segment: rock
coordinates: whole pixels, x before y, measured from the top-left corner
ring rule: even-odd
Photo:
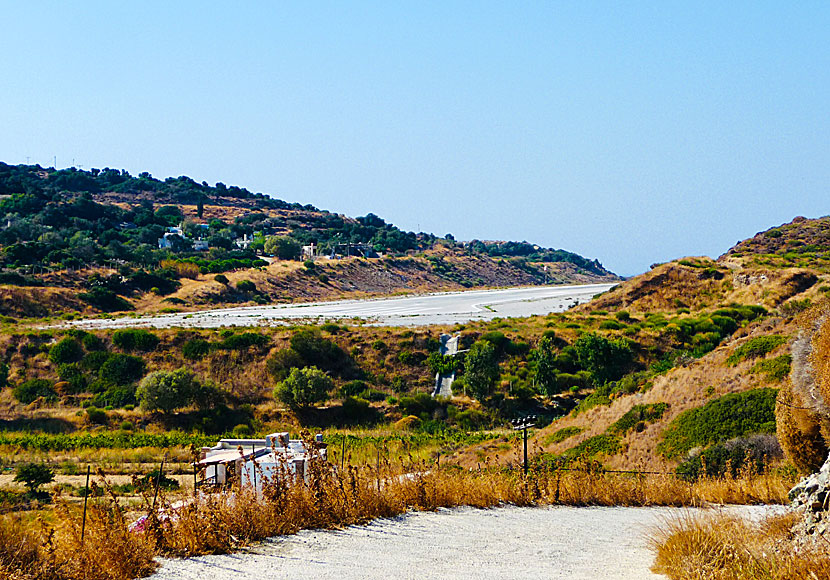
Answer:
[[[830,498],[830,458],[828,458],[817,473],[812,474],[804,478],[790,490],[788,496],[791,501],[791,507],[803,515],[793,528],[794,533],[801,543],[817,542],[820,538],[824,543],[830,541],[830,511],[828,504],[828,498]]]

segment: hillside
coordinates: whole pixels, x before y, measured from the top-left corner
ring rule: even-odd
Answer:
[[[0,164],[0,285],[28,289],[22,293],[10,288],[0,303],[0,313],[13,316],[42,316],[44,311],[108,312],[135,309],[140,311],[211,304],[265,303],[418,291],[450,290],[478,287],[612,281],[620,279],[597,262],[567,251],[544,248],[525,242],[457,242],[450,233],[440,238],[428,233],[405,232],[373,214],[352,218],[220,183],[211,186],[184,176],[160,181],[143,172],[137,178],[120,169],[65,170]],[[251,280],[258,291],[240,291],[227,283]]]
[[[653,364],[647,355],[630,382],[625,378],[597,389],[574,411],[537,432],[531,443],[541,457],[600,461],[604,466],[620,469],[673,470],[679,464],[701,466],[696,454],[705,453],[713,463],[715,451],[728,456],[736,447],[742,453],[755,453],[740,437],[756,432],[769,433],[773,399],[778,387],[789,384],[790,345],[798,334],[802,313],[823,308],[830,288],[822,257],[829,251],[828,218],[812,220],[797,217],[793,222],[763,232],[734,246],[718,259],[691,257],[653,266],[650,271],[622,283],[590,303],[577,307],[570,316],[616,318],[617,324],[605,323],[607,337],[628,337],[635,349],[663,356],[663,363]],[[519,459],[519,449],[503,450],[504,443],[495,441],[455,454],[454,460],[470,467],[486,457],[492,461],[516,463]],[[735,432],[712,436],[688,431],[693,412],[704,425],[709,412],[718,414],[717,424],[744,423]],[[766,422],[755,423],[741,415],[758,400],[764,400]],[[758,309],[760,316],[751,320],[734,320],[733,312],[748,307]],[[672,346],[682,334],[690,337],[686,347]],[[772,450],[765,448],[770,457],[781,457],[777,443]],[[676,438],[691,440],[672,451]],[[745,411],[723,411],[733,403]]]

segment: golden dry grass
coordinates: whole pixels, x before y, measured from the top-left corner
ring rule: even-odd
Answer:
[[[656,553],[654,571],[668,575],[673,580],[817,580],[830,577],[830,552],[825,545],[797,546],[790,531],[796,516],[792,514],[773,516],[757,524],[723,514],[687,515],[666,522],[652,534],[651,540]]]
[[[270,482],[259,497],[249,491],[206,495],[195,501],[187,494],[159,498],[156,511],[152,495],[143,497],[143,512],[147,517],[141,534],[128,532],[126,515],[113,494],[92,501],[83,545],[80,541],[81,507],[58,500],[54,512],[30,520],[11,515],[0,520],[0,571],[8,578],[59,580],[90,578],[96,580],[129,580],[151,571],[153,555],[186,556],[229,552],[267,537],[294,533],[303,528],[337,528],[415,510],[427,510],[465,505],[483,508],[507,504],[523,506],[556,504],[580,506],[702,505],[708,502],[765,503],[784,501],[787,484],[770,475],[734,480],[704,480],[691,484],[670,476],[605,474],[586,471],[538,471],[525,476],[518,470],[489,469],[471,471],[453,467],[427,469],[424,464],[412,463],[407,473],[401,464],[383,460],[373,466],[339,468],[326,462],[313,463],[309,480],[297,483],[286,475]]]

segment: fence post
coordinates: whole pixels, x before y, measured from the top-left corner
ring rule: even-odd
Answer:
[[[84,542],[85,530],[85,524],[87,513],[87,507],[89,491],[89,481],[90,477],[91,465],[88,465],[84,498],[84,505],[82,522],[81,539],[81,545],[83,546]]]

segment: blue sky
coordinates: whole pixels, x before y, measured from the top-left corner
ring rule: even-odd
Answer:
[[[353,216],[374,212],[404,229],[454,234],[458,239],[515,239],[576,251],[628,276],[646,270],[649,264],[686,255],[719,255],[735,242],[800,215],[815,217],[830,214],[827,194],[830,181],[830,4],[826,2],[343,2],[294,3],[270,2],[34,2],[5,3],[0,53],[0,161],[64,166],[110,167],[233,184]]]

